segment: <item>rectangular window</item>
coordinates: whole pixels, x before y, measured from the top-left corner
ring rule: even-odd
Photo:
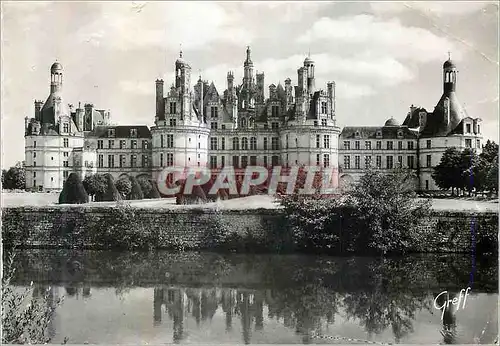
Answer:
[[[142,167],[149,167],[149,156],[147,155],[142,155]]]
[[[403,167],[403,156],[398,156],[398,167],[401,168]]]
[[[428,190],[429,190],[429,180],[425,180],[425,189]]]
[[[318,121],[314,121],[314,126],[317,127],[318,125]]]
[[[148,149],[148,142],[147,140],[143,140],[142,143],[142,149]]]
[[[33,142],[33,147],[36,148],[36,141]]]
[[[266,136],[263,140],[263,148],[264,150],[268,150],[268,139]]]
[[[222,124],[221,127],[222,130],[225,130],[226,129],[226,125],[224,124]]]
[[[221,166],[222,168],[225,167],[225,156],[221,156]]]
[[[275,167],[273,166],[278,166],[279,164],[279,156],[274,155],[274,156],[271,157],[272,161],[272,166]]]
[[[162,167],[163,167],[164,161],[164,157],[163,153],[160,153],[159,162],[159,166]]]
[[[316,135],[316,148],[320,148],[320,135]]]
[[[376,158],[376,168],[380,169],[382,166],[382,157],[379,155],[377,155]]]
[[[426,167],[431,167],[431,155],[427,155],[426,158]]]
[[[108,140],[108,148],[110,149],[114,148],[114,140]]]
[[[137,155],[131,155],[131,167],[136,167],[137,165]]]
[[[165,164],[169,167],[173,166],[174,164],[174,160],[173,153],[168,153],[166,154],[167,158],[167,163]]]
[[[387,144],[387,150],[393,150],[393,141],[388,141]]]
[[[120,149],[125,149],[126,145],[126,141],[124,140],[120,140]]]
[[[323,161],[323,166],[326,167],[324,168],[329,167],[330,163],[330,161],[329,154],[324,154]]]
[[[355,169],[360,169],[360,156],[355,156]]]
[[[223,136],[221,139],[221,149],[224,150],[225,150],[225,139]]]
[[[170,112],[168,113],[172,114],[176,114],[176,102],[170,102],[169,106],[170,110],[169,108]]]
[[[330,135],[324,135],[324,141],[323,145],[324,143],[324,148],[330,148]]]
[[[125,167],[125,155],[120,155],[120,159],[119,164],[120,168]]]
[[[235,136],[232,140],[233,151],[234,150],[239,150],[239,139],[236,137]]]
[[[355,141],[355,148],[356,150],[360,150],[360,141]]]
[[[277,130],[279,127],[279,123],[277,122],[273,122],[271,123],[271,127],[273,130]]]
[[[393,156],[387,156],[386,159],[386,168],[388,169],[392,169],[393,167]]]
[[[211,119],[217,119],[218,117],[218,107],[216,106],[212,106],[211,109]]]
[[[160,147],[163,148],[164,146],[164,135],[161,135],[160,138]]]
[[[279,115],[279,106],[273,105],[272,108],[272,117],[278,117]]]
[[[255,156],[250,156],[250,165],[252,166],[256,166],[257,164],[257,157]]]
[[[215,156],[210,156],[210,169],[216,169],[217,167],[217,157]]]
[[[409,150],[413,150],[414,148],[414,143],[413,141],[409,141],[407,144],[408,151]]]
[[[241,156],[241,168],[246,168],[248,164],[248,157],[246,156]]]
[[[64,133],[68,133],[69,131],[69,125],[68,123],[64,123],[63,126],[63,131]]]
[[[137,147],[137,140],[131,140],[131,147],[132,149],[136,149]]]
[[[217,138],[215,137],[211,137],[210,140],[210,150],[217,150]]]
[[[365,169],[368,169],[371,165],[371,156],[365,156]]]
[[[97,145],[97,149],[103,149],[103,140],[98,140]]]
[[[233,156],[232,159],[232,164],[234,168],[239,168],[239,157],[237,156]]]
[[[279,138],[275,137],[273,137],[272,140],[272,150],[279,150]]]
[[[289,147],[289,137],[287,133],[285,141],[285,148],[288,149]]]
[[[63,167],[69,167],[69,162],[67,161],[63,161]]]
[[[218,127],[218,123],[216,122],[211,122],[210,125],[211,125],[211,129],[216,130]]]
[[[465,147],[467,148],[471,148],[472,146],[472,139],[465,139]]]
[[[64,140],[63,138],[63,143],[64,147],[69,147],[69,139],[65,138]]]
[[[344,168],[346,169],[350,169],[350,156],[346,155],[348,156],[344,156]]]
[[[466,133],[471,133],[471,124],[466,124]]]
[[[320,166],[321,164],[321,156],[322,155],[318,154],[316,156],[316,166]]]
[[[33,172],[33,178],[36,178],[36,172]]]
[[[427,140],[426,143],[426,148],[429,149],[431,148],[431,140]]]
[[[367,150],[371,150],[371,141],[365,141],[365,149]]]
[[[251,137],[250,142],[250,150],[257,150],[257,141],[256,137]]]
[[[98,157],[98,167],[102,168],[103,166],[103,156],[101,153]]]
[[[171,118],[169,121],[170,125],[170,127],[176,127],[176,120],[175,118]]]
[[[264,167],[267,167],[268,165],[268,158],[269,157],[265,156],[263,158],[263,163]]]
[[[64,157],[68,157],[69,156],[69,152],[64,152],[63,155]]]
[[[321,113],[323,114],[327,114],[327,102],[322,102],[321,105]]]
[[[241,140],[241,149],[244,150],[248,150],[248,139],[247,137],[243,137]]]
[[[350,141],[344,141],[344,149],[346,150],[350,150]]]
[[[69,171],[63,171],[63,179],[67,179],[69,175]]]
[[[33,162],[33,167],[36,167],[37,163],[36,165],[36,162]]]
[[[376,148],[377,150],[381,150],[382,148],[382,141],[376,141]]]
[[[115,137],[115,129],[108,129],[108,137]]]
[[[398,141],[398,150],[402,150],[403,148],[403,142],[402,141]]]
[[[114,155],[108,155],[108,167],[112,167],[110,168],[114,167]]]
[[[408,156],[407,159],[407,164],[408,168],[413,169],[414,167],[414,157],[412,156]]]
[[[33,153],[33,158],[36,158],[36,152]]]
[[[481,148],[481,144],[479,139],[477,140],[476,141],[476,146],[479,150]]]
[[[327,127],[327,119],[322,119],[321,121],[321,125],[325,127],[326,125]]]
[[[173,146],[173,134],[167,134],[167,148],[173,148],[174,144]]]

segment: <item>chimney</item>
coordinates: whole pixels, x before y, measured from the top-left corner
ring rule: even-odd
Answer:
[[[35,100],[34,105],[35,103],[35,120],[40,121],[41,121],[41,110],[43,103],[41,100]]]
[[[156,87],[156,116],[161,120],[164,116],[164,100],[163,96],[164,90],[164,81],[161,79],[157,79],[155,83]]]

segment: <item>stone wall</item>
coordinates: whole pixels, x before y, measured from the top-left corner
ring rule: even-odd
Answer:
[[[288,232],[284,217],[279,210],[258,209],[254,210],[230,210],[218,211],[203,209],[170,210],[166,209],[144,209],[125,207],[107,207],[91,208],[80,206],[68,207],[20,207],[3,209],[2,222],[2,238],[5,246],[31,247],[93,248],[97,249],[122,248],[210,249],[216,247],[221,240],[232,237],[239,242],[258,239],[260,243],[266,243],[270,233],[275,237],[285,236]],[[431,221],[425,226],[434,230],[433,236],[428,239],[428,252],[496,252],[498,248],[498,213],[433,212]]]

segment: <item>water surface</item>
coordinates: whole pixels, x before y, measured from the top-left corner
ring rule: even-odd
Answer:
[[[21,287],[33,281],[38,289],[50,288],[51,295],[65,298],[49,328],[55,344],[67,337],[70,343],[125,343],[129,344],[192,343],[344,343],[371,341],[382,343],[492,343],[498,333],[498,268],[496,259],[473,259],[469,256],[412,256],[401,258],[336,257],[292,255],[222,255],[210,253],[183,253],[161,252],[149,253],[52,250],[22,250],[16,259],[17,272],[13,283]],[[451,299],[467,287],[472,287],[466,303],[457,310],[455,305],[443,312],[433,307],[435,298],[441,291],[448,291]]]

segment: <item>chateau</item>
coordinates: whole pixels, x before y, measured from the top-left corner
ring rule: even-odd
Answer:
[[[216,171],[229,164],[237,169],[256,165],[270,167],[274,166],[315,165],[339,171],[337,184],[343,185],[358,180],[367,166],[386,171],[399,167],[415,170],[416,175],[415,188],[422,190],[437,190],[431,177],[432,167],[439,163],[442,153],[449,147],[481,149],[480,119],[469,117],[458,101],[456,94],[457,72],[455,64],[449,59],[443,64],[443,94],[432,112],[412,106],[402,124],[392,118],[379,127],[346,127],[341,130],[336,124],[335,103],[335,82],[328,82],[325,90],[315,84],[315,62],[308,56],[297,71],[297,86],[288,77],[283,85],[269,84],[268,98],[264,97],[265,73],[255,73],[249,46],[243,66],[244,76],[241,83],[235,82],[233,72],[228,72],[226,89],[220,93],[214,84],[200,79],[191,89],[191,67],[181,54],[175,63],[175,81],[167,89],[163,80],[156,80],[156,112],[153,127],[137,125],[123,126],[111,125],[110,112],[96,109],[91,103],[75,109],[63,100],[63,69],[61,63],[55,62],[50,68],[50,94],[45,103],[35,100],[35,118],[25,118],[25,160],[27,189],[40,191],[59,190],[71,172],[76,172],[83,176],[93,173],[110,173],[116,179],[125,174],[156,179],[163,168],[168,166],[197,167],[205,166]]]

